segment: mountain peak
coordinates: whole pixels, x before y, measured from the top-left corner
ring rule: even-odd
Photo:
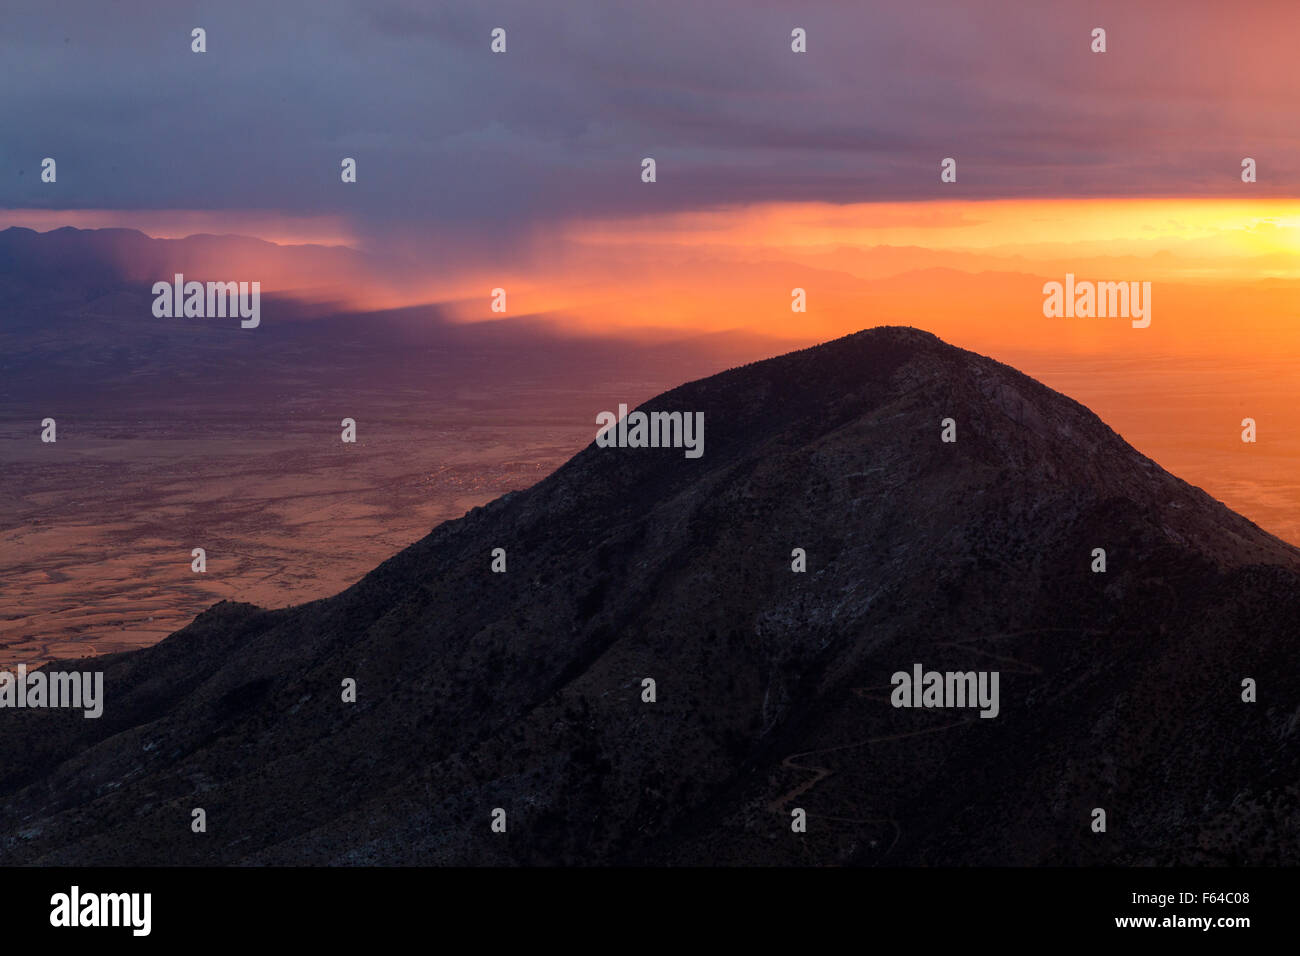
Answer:
[[[0,810],[28,827],[4,846],[9,862],[329,863],[948,864],[1251,862],[1300,859],[1294,818],[1300,768],[1287,707],[1257,708],[1239,697],[1243,677],[1285,688],[1300,679],[1300,554],[1139,454],[1087,409],[1011,368],[907,327],[880,327],[685,384],[642,404],[640,411],[702,417],[702,451],[594,442],[541,483],[441,525],[337,596],[280,612],[223,604],[155,647],[103,662],[108,705],[99,720],[15,711],[0,727]],[[1000,700],[984,714],[897,707],[890,676],[924,671],[999,675]],[[153,796],[165,792],[187,807],[197,788],[218,792],[230,841],[161,840],[178,812]],[[516,841],[492,840],[485,821],[492,807],[507,808]],[[1098,805],[1124,824],[1097,840],[1087,816]],[[819,837],[791,840],[790,813],[802,808]],[[592,426],[621,403],[613,394],[593,401]],[[357,703],[340,700],[342,681],[356,681]]]

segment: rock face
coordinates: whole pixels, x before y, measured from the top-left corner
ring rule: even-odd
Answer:
[[[587,448],[543,482],[444,524],[337,596],[280,612],[219,604],[157,647],[49,669],[104,667],[106,708],[98,721],[68,711],[0,710],[0,862],[56,864],[1098,864],[1299,862],[1297,690],[1300,684],[1300,553],[1137,453],[1086,408],[1011,369],[912,329],[879,328],[684,385],[645,404],[645,410],[705,412],[705,454],[690,460],[677,448]],[[891,707],[891,674],[921,665],[938,671],[999,671],[1000,713]],[[507,550],[507,573],[490,573],[492,549]],[[207,833],[190,832],[194,807],[206,810]],[[1258,703],[1242,702],[1243,679],[1258,681]],[[341,702],[343,679],[357,680],[357,703]],[[491,831],[493,809],[506,810],[507,833]],[[793,549],[806,550],[807,572],[791,572]],[[940,441],[942,419],[954,419],[957,441]],[[794,809],[806,811],[807,833],[791,832]],[[1093,809],[1106,810],[1106,833],[1092,832]],[[1092,572],[1094,548],[1106,549],[1106,572]],[[656,702],[642,702],[642,679],[655,680]],[[594,397],[592,415],[618,403]]]

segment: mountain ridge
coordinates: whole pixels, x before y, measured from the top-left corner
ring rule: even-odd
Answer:
[[[0,811],[18,824],[0,848],[9,862],[202,863],[1102,863],[1296,861],[1296,835],[1281,822],[1296,806],[1295,757],[1284,752],[1296,721],[1283,704],[1241,702],[1240,679],[1295,687],[1300,553],[1138,453],[1086,408],[1010,368],[911,328],[881,327],[684,384],[639,407],[706,413],[705,455],[693,461],[676,449],[586,449],[542,481],[443,524],[336,596],[276,612],[219,604],[155,647],[103,661],[108,702],[99,722],[56,712],[13,712],[0,727],[0,745],[20,756],[0,773]],[[994,721],[889,707],[889,674],[913,666],[967,668],[1002,667],[1003,711]],[[490,810],[511,813],[509,841],[488,830]],[[1111,832],[1091,833],[1088,812],[1110,805]],[[210,832],[190,834],[188,813],[204,805]],[[788,810],[806,808],[809,833],[791,833]],[[489,572],[493,547],[506,548],[508,572]],[[340,702],[340,681],[357,679],[357,703]],[[1091,572],[1092,548],[1107,548],[1107,572]],[[792,549],[806,549],[808,572],[791,573]],[[657,680],[656,703],[640,700],[643,678]],[[940,441],[942,419],[955,419],[956,442]]]

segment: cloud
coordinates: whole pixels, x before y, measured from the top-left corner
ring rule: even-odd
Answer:
[[[1212,3],[1099,3],[1082,12],[1031,2],[974,6],[962,2],[869,6],[666,0],[641,5],[582,0],[557,6],[510,0],[489,5],[317,0],[269,5],[243,0],[208,6],[89,0],[52,5],[18,0],[0,38],[7,93],[0,107],[0,206],[23,208],[256,210],[346,220],[353,234],[373,242],[457,234],[492,247],[558,220],[679,211],[766,201],[868,202],[885,200],[1055,196],[1236,194],[1241,156],[1260,160],[1259,195],[1300,194],[1300,131],[1292,114],[1300,89],[1289,46],[1300,25],[1300,6],[1268,4],[1248,17]],[[39,183],[39,161],[48,154],[60,162],[57,187]],[[945,155],[958,158],[958,184],[941,186],[937,164]],[[337,174],[342,156],[358,158],[359,183],[344,187]],[[1089,53],[1089,31],[1098,24],[1108,29],[1109,53]],[[641,184],[638,163],[647,154],[658,160],[659,182]],[[788,35],[795,24],[808,30],[809,53],[792,54]],[[493,26],[508,29],[509,51],[495,56],[487,46]],[[190,53],[189,31],[206,28],[209,53]]]

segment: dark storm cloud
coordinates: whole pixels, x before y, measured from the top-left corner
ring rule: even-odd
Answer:
[[[501,228],[562,217],[664,210],[757,200],[865,200],[1047,195],[1231,193],[1241,156],[1256,156],[1272,193],[1300,192],[1300,137],[1293,113],[1300,82],[1284,55],[1300,21],[1295,4],[1265,4],[1238,12],[1208,4],[1075,4],[646,2],[496,2],[435,4],[418,0],[193,3],[9,0],[0,32],[0,206],[56,208],[265,209],[344,216],[364,235],[411,231],[432,223]],[[959,193],[938,183],[938,162],[946,155],[959,159]],[[47,154],[60,163],[57,190],[39,183],[39,162]],[[357,157],[360,183],[344,188],[337,175],[342,156]],[[659,182],[648,188],[639,182],[639,160],[649,154],[659,162]],[[1089,53],[1089,31],[1098,24],[1109,29],[1109,53]],[[794,25],[808,29],[809,53],[791,54],[788,34]],[[509,53],[489,53],[489,31],[508,29]],[[209,53],[190,53],[189,31],[206,27]]]

